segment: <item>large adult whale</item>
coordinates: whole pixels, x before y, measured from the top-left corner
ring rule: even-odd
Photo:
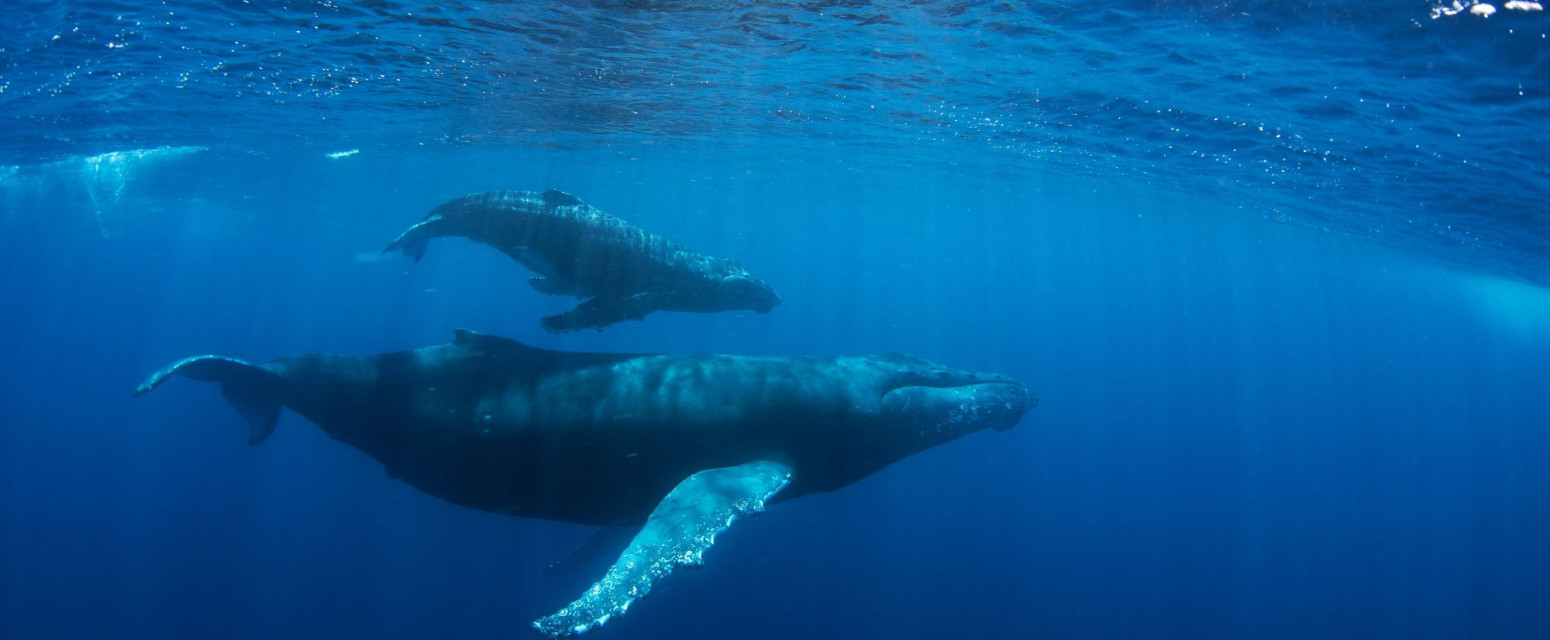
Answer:
[[[847,357],[604,354],[544,350],[495,336],[460,330],[451,344],[368,356],[302,354],[256,364],[210,354],[181,360],[152,375],[135,392],[144,395],[175,375],[220,383],[224,396],[249,423],[249,443],[261,443],[273,430],[283,405],[318,425],[331,436],[381,461],[389,474],[443,500],[488,511],[576,523],[639,526],[639,530],[603,578],[570,605],[533,623],[537,630],[554,637],[582,634],[616,617],[678,566],[697,566],[717,534],[739,517],[762,512],[768,501],[841,488],[907,456],[982,429],[1009,429],[1037,402],[1022,384],[999,375],[954,370],[901,354]]]
[[[498,191],[468,195],[441,204],[394,240],[383,252],[401,250],[418,262],[431,238],[459,235],[499,250],[540,275],[528,281],[540,293],[590,298],[570,311],[540,319],[544,329],[556,333],[588,328],[599,329],[626,319],[641,319],[655,310],[711,312],[744,309],[766,314],[782,301],[771,286],[753,277],[736,261],[701,254],[643,230],[553,188],[542,193],[527,191]]]

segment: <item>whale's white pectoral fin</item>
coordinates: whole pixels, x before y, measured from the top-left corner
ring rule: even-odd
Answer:
[[[607,573],[578,599],[554,614],[533,622],[534,628],[552,638],[583,634],[625,613],[634,601],[646,595],[655,584],[681,566],[702,565],[702,555],[714,542],[715,536],[738,518],[762,512],[767,501],[789,483],[792,471],[788,465],[769,461],[756,461],[737,466],[705,470],[691,475],[669,492],[650,515],[646,524]]]

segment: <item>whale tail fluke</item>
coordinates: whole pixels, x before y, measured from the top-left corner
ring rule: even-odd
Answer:
[[[153,390],[175,374],[197,380],[221,383],[222,393],[236,411],[248,421],[250,429],[248,443],[252,446],[263,441],[272,433],[278,420],[281,404],[279,392],[283,381],[279,375],[263,367],[237,359],[211,355],[203,355],[180,360],[156,372],[135,389],[134,396],[140,396]]]
[[[436,235],[433,231],[432,226],[440,222],[440,217],[432,217],[414,225],[405,231],[383,250],[384,254],[396,250],[400,250],[416,262],[420,261],[426,251],[430,239]]]

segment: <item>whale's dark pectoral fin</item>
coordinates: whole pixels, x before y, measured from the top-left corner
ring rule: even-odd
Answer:
[[[789,483],[792,471],[788,465],[769,461],[756,461],[737,466],[706,470],[691,475],[668,494],[649,516],[646,524],[607,573],[577,600],[554,614],[541,618],[533,623],[534,628],[550,637],[563,637],[583,634],[626,612],[634,601],[646,595],[656,583],[680,566],[693,567],[702,564],[702,555],[713,543],[716,536],[738,518],[761,513],[767,501]]]
[[[598,296],[584,302],[567,312],[542,318],[540,322],[543,328],[552,333],[563,333],[588,328],[600,329],[621,321],[632,319],[637,320],[642,319],[648,314],[660,308],[661,302],[659,296],[648,293],[624,298]]]
[[[413,260],[417,262],[422,258],[426,251],[429,239],[436,237],[435,228],[442,220],[438,215],[424,220],[414,225],[405,231],[383,250],[383,254],[396,250],[401,250]]]
[[[578,296],[579,292],[573,284],[551,277],[530,277],[529,282],[530,286],[537,292],[549,295],[563,295]]]
[[[282,379],[275,373],[260,366],[236,359],[210,355],[204,355],[183,359],[153,374],[135,390],[134,395],[138,396],[150,392],[175,374],[201,381],[219,382],[226,400],[249,422],[250,431],[248,442],[251,446],[263,441],[272,433],[277,422],[281,406],[279,390]]]

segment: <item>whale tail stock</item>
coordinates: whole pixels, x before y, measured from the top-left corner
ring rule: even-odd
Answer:
[[[414,225],[405,231],[381,252],[385,254],[395,250],[401,250],[413,260],[418,263],[426,252],[429,240],[436,235],[433,231],[433,226],[441,221],[440,216],[433,216]]]
[[[278,420],[281,405],[280,394],[281,377],[269,369],[237,359],[211,355],[203,355],[180,360],[156,372],[135,389],[134,396],[140,396],[153,390],[175,374],[197,380],[221,383],[223,394],[232,407],[248,421],[250,428],[248,443],[252,446],[263,441],[272,433]]]

